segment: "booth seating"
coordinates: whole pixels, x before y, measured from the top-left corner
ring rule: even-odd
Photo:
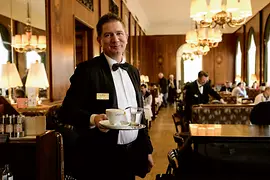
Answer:
[[[203,124],[250,124],[250,113],[254,106],[253,104],[204,104],[202,105],[193,106],[192,109],[192,123]]]

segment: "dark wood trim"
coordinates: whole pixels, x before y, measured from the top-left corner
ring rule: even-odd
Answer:
[[[259,58],[259,63],[260,61],[259,67],[260,71],[259,72],[259,84],[261,84],[264,79],[263,75],[264,69],[263,62],[264,64],[263,59],[263,55],[262,57],[263,51],[263,44],[262,46],[263,42],[263,18],[262,9],[259,13],[259,37],[260,35],[259,40],[260,47],[259,50],[260,55]]]
[[[51,95],[53,91],[52,82],[52,47],[51,24],[51,9],[50,0],[45,0],[45,12],[46,30],[46,65],[46,69],[48,77],[49,83],[50,86],[49,86],[47,94],[49,101],[52,102],[53,100],[52,95]]]
[[[267,18],[264,32],[262,45],[262,49],[266,50],[264,52],[264,60],[263,58],[264,66],[264,74],[263,72],[264,78],[264,82],[268,82],[270,80],[268,79],[267,78],[267,72],[270,71],[268,68],[268,63],[270,63],[270,59],[268,59],[268,54],[269,52],[270,53],[269,51],[268,53],[267,42],[270,40],[270,15],[268,15],[268,18]]]

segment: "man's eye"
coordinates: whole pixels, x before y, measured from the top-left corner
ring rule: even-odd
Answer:
[[[110,34],[105,34],[104,37],[110,37]]]

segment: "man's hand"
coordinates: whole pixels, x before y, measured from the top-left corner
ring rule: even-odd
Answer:
[[[150,172],[153,166],[154,166],[154,162],[152,156],[152,154],[148,154],[148,171]]]
[[[94,119],[95,124],[96,128],[97,126],[101,132],[107,132],[110,130],[106,128],[99,123],[99,121],[106,120],[108,119],[106,115],[107,114],[98,114],[100,115],[96,115]]]

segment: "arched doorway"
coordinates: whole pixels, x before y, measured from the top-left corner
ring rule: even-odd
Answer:
[[[189,49],[188,46],[189,46],[187,43],[180,46],[177,51],[176,60],[176,72],[177,88],[180,89],[181,89],[184,84],[184,83],[192,81],[194,81],[197,77],[198,72],[202,70],[202,55],[194,55],[189,58],[185,59],[183,59],[183,55],[185,51],[185,49]]]

